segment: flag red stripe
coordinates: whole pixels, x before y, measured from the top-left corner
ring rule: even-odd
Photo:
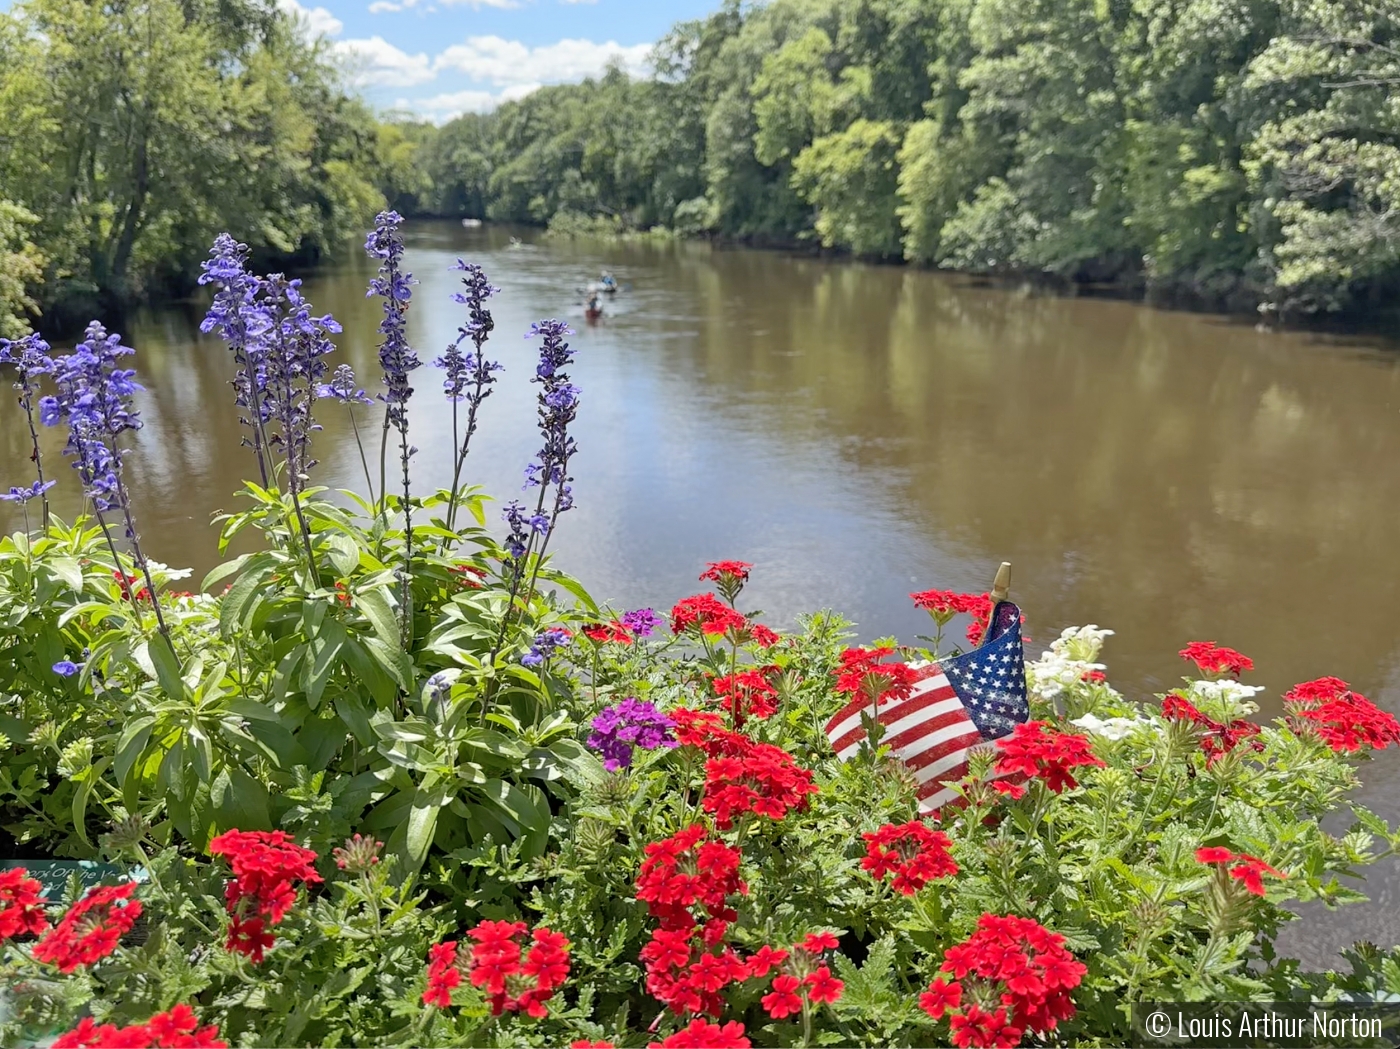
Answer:
[[[947,686],[930,692],[916,699],[909,700],[879,717],[880,723],[894,732],[882,741],[897,749],[907,740],[913,740],[931,731],[937,731],[950,723],[948,719],[968,720],[966,713],[951,687]],[[846,723],[851,726],[838,737],[833,739],[833,748],[840,754],[866,737],[862,723],[858,720]]]

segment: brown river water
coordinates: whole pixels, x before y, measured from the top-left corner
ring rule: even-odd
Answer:
[[[531,231],[411,223],[407,264],[419,280],[408,331],[423,360],[411,409],[416,486],[428,492],[451,478],[451,414],[431,362],[464,319],[449,266],[457,256],[482,264],[503,293],[491,301],[497,327],[487,353],[505,364],[465,473],[503,501],[517,495],[534,450],[533,345],[521,337],[533,319],[565,316],[577,327],[574,380],[581,388],[574,510],[564,517],[553,550],[600,601],[664,608],[696,590],[704,560],[739,557],[757,565],[744,602],[781,626],[802,611],[831,607],[855,620],[864,639],[893,634],[909,643],[929,625],[906,595],[928,587],[986,590],[999,560],[1013,562],[1013,589],[1035,642],[1049,643],[1065,625],[1095,623],[1115,629],[1104,656],[1117,687],[1147,699],[1186,672],[1175,652],[1190,640],[1218,640],[1253,657],[1266,711],[1291,684],[1330,673],[1400,713],[1396,524],[1400,505],[1400,341],[1257,330],[1247,322],[1099,299],[1057,297],[931,272],[686,244],[543,242]],[[202,574],[217,558],[212,513],[239,505],[232,493],[253,468],[231,403],[229,354],[196,330],[203,309],[192,303],[133,316],[124,332],[146,392],[129,472],[148,555]],[[1368,880],[1372,904],[1313,915],[1289,930],[1288,946],[1314,958],[1360,937],[1400,944],[1400,865],[1385,863]],[[373,390],[377,301],[363,297],[370,264],[353,256],[308,275],[304,291],[345,325],[341,355]],[[361,468],[343,409],[322,404],[317,482],[363,489]],[[1389,751],[1364,768],[1366,804],[1400,821],[1400,754]],[[26,481],[28,437],[16,409],[0,412],[4,486]],[[585,323],[579,288],[606,267],[624,286],[597,323]],[[59,463],[60,435],[44,434],[60,514],[78,509],[77,483]],[[363,409],[362,428],[377,431],[375,409]],[[5,506],[0,525],[19,523]]]

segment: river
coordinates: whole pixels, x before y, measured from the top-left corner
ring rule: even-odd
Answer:
[[[516,495],[535,448],[532,345],[521,337],[533,319],[565,316],[577,327],[574,380],[582,389],[574,510],[565,516],[553,549],[599,600],[664,608],[696,590],[704,560],[739,557],[756,565],[744,604],[787,626],[800,611],[831,607],[855,620],[864,639],[891,634],[911,643],[929,624],[906,595],[929,587],[985,590],[1000,560],[1013,562],[1013,589],[1035,642],[1048,642],[1066,625],[1093,622],[1116,630],[1104,654],[1113,683],[1142,698],[1175,684],[1187,667],[1175,654],[1188,640],[1214,639],[1254,658],[1267,709],[1290,684],[1332,673],[1393,711],[1400,710],[1400,649],[1395,622],[1400,502],[1400,345],[1370,338],[1264,332],[1238,320],[996,287],[946,274],[690,244],[547,242],[528,231],[440,222],[410,224],[408,264],[419,280],[408,331],[426,365],[463,322],[449,266],[456,256],[480,263],[500,288],[489,354],[506,366],[488,402],[467,477],[504,500]],[[219,342],[198,336],[199,308],[189,303],[133,316],[125,333],[147,393],[129,472],[149,556],[203,573],[217,556],[211,514],[238,505],[232,493],[251,469],[226,384],[233,366]],[[309,275],[304,291],[346,326],[340,347],[367,386],[374,373],[378,303],[363,296],[371,264],[354,256]],[[1388,863],[1370,881],[1373,902],[1291,928],[1288,945],[1316,957],[1365,934],[1386,945],[1400,942],[1400,869]],[[426,492],[450,480],[451,419],[435,368],[419,370],[411,410],[417,487]],[[363,489],[361,467],[343,411],[323,404],[317,482]],[[1390,751],[1365,768],[1365,803],[1400,821],[1400,755]],[[607,267],[625,287],[596,324],[585,323],[578,287]],[[0,446],[15,484],[26,479],[27,432],[9,409],[0,420]],[[58,512],[71,516],[78,502],[70,471],[59,470]],[[49,462],[58,463],[59,435],[48,433]]]

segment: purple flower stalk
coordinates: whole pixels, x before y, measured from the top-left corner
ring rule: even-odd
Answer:
[[[110,334],[95,320],[88,326],[84,337],[71,354],[55,359],[53,373],[59,394],[42,398],[39,403],[41,421],[47,426],[65,422],[70,432],[64,453],[72,457],[110,550],[116,571],[123,571],[104,513],[116,510],[121,512],[137,568],[143,573],[161,634],[169,636],[132,516],[129,494],[123,478],[123,450],[118,442],[124,433],[141,428],[139,413],[131,407],[131,400],[142,387],[134,381],[135,370],[116,367],[119,359],[135,352],[122,344],[118,334]]]
[[[539,666],[559,648],[567,645],[572,635],[565,627],[549,627],[536,636],[529,651],[519,659],[521,664],[527,666]]]
[[[662,713],[650,702],[628,697],[614,706],[605,708],[591,721],[592,731],[586,744],[603,756],[605,769],[612,771],[631,766],[635,746],[649,751],[661,748],[675,748],[678,744],[672,733],[676,723]]]
[[[321,428],[314,420],[313,407],[327,367],[324,357],[336,349],[328,335],[342,330],[332,316],[312,317],[310,305],[300,293],[301,281],[274,274],[262,281],[262,300],[273,323],[268,335],[264,366],[270,420],[278,427],[268,437],[268,444],[280,448],[285,458],[287,489],[296,501],[305,487],[310,469],[317,463],[310,456],[310,435]]]
[[[625,613],[621,618],[621,623],[637,637],[650,637],[664,622],[663,618],[651,608],[645,608]]]
[[[484,358],[483,347],[494,327],[492,315],[486,307],[486,300],[500,290],[489,283],[481,267],[459,259],[454,268],[464,273],[461,279],[464,291],[453,293],[453,300],[468,306],[468,320],[459,328],[457,337],[434,363],[445,371],[444,389],[453,406],[454,464],[446,525],[451,529],[455,522],[456,503],[462,468],[469,449],[470,441],[477,428],[479,406],[490,395],[495,373],[502,365]],[[458,445],[458,402],[467,401],[467,415],[465,432]],[[464,340],[470,340],[474,349],[464,354],[461,349]]]
[[[10,501],[18,501],[23,505],[36,494],[42,499],[42,525],[47,530],[50,513],[49,503],[45,494],[53,482],[45,483],[41,454],[35,423],[34,396],[38,388],[37,377],[53,372],[54,363],[49,354],[49,345],[36,333],[14,342],[0,338],[0,363],[13,365],[18,373],[13,387],[18,393],[18,402],[25,413],[31,438],[31,460],[34,464],[37,479],[31,489],[11,489]],[[14,496],[17,491],[30,491],[30,495],[16,500]],[[26,531],[28,531],[28,520],[26,507]]]
[[[263,487],[270,485],[269,454],[265,425],[271,415],[266,390],[267,338],[276,321],[260,297],[264,284],[246,269],[249,248],[224,232],[216,238],[208,260],[202,263],[199,285],[214,284],[218,289],[199,329],[206,334],[217,332],[233,353],[237,368],[232,384],[235,391],[235,403],[241,411],[240,422],[251,430],[251,440],[245,436],[243,443],[252,447],[257,460]]]
[[[365,244],[366,254],[381,261],[378,274],[370,283],[367,297],[378,295],[384,300],[383,315],[379,328],[382,339],[379,354],[386,391],[381,396],[386,405],[380,456],[380,492],[384,506],[382,512],[387,514],[386,461],[389,431],[391,427],[399,432],[403,489],[404,533],[404,565],[400,573],[401,606],[402,614],[401,629],[406,636],[410,627],[409,583],[412,559],[412,536],[409,461],[413,451],[408,440],[407,404],[413,392],[407,374],[422,364],[408,342],[406,332],[406,313],[412,294],[413,277],[402,270],[404,247],[399,228],[403,220],[397,212],[385,211],[379,214]]]

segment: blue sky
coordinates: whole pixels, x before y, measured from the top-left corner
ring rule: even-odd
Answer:
[[[309,32],[324,35],[344,61],[366,98],[380,109],[403,108],[439,123],[465,111],[487,111],[507,99],[522,97],[543,84],[576,81],[601,72],[612,59],[634,74],[645,72],[648,49],[677,21],[700,17],[717,8],[720,0],[278,0],[279,5],[302,16]]]

